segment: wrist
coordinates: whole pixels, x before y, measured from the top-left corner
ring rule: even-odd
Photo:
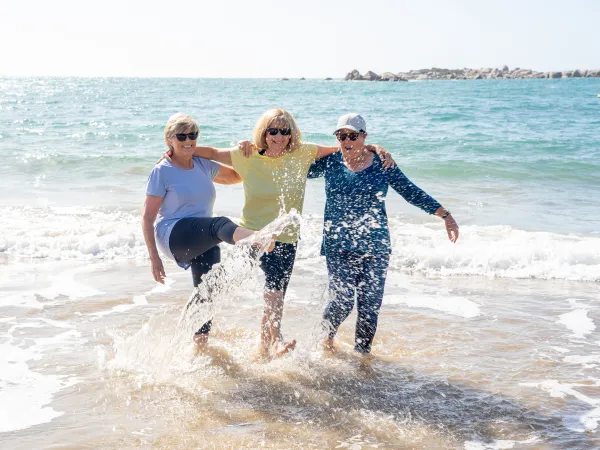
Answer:
[[[444,220],[445,220],[451,217],[451,212],[449,210],[445,210],[445,211],[440,217]]]

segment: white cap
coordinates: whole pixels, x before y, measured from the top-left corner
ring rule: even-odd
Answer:
[[[363,117],[358,114],[352,113],[341,116],[338,120],[336,131],[332,134],[336,134],[340,129],[349,129],[357,132],[362,131],[366,132],[366,123]]]

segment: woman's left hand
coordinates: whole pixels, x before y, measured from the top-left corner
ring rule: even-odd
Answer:
[[[378,145],[367,145],[367,149],[374,152],[378,155],[382,162],[382,167],[385,169],[392,169],[396,167],[396,163],[392,157],[391,153],[386,150],[382,147]]]
[[[446,229],[449,239],[452,243],[456,242],[459,236],[459,227],[457,223],[452,216],[453,215],[448,215],[444,220]]]
[[[255,149],[255,147],[251,142],[246,140],[243,140],[238,142],[238,147],[242,153],[244,157],[249,158],[252,154]]]

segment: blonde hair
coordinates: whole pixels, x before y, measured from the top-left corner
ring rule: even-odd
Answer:
[[[172,147],[169,142],[169,139],[173,138],[177,134],[182,133],[186,133],[199,132],[199,127],[197,123],[191,116],[180,113],[176,113],[171,116],[168,120],[164,130],[164,142],[172,151]]]
[[[301,133],[292,114],[285,110],[278,108],[274,108],[267,111],[260,117],[255,126],[253,133],[253,137],[254,145],[261,149],[267,149],[266,133],[266,129],[275,125],[279,127],[285,127],[291,130],[289,142],[287,148],[290,150],[294,150],[300,146],[301,142]]]

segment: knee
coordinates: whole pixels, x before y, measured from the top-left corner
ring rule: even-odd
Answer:
[[[331,315],[335,315],[340,314],[344,315],[348,315],[352,311],[354,304],[354,300],[346,297],[339,298],[341,297],[334,297],[329,303],[327,309]]]

